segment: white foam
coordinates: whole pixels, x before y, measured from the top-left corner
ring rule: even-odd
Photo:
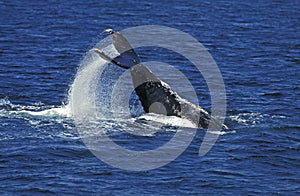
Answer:
[[[71,117],[71,110],[69,106],[70,105],[64,105],[66,106],[61,106],[48,109],[40,111],[36,111],[22,110],[18,112],[22,113],[26,113],[33,116],[39,116],[54,117],[58,116]]]
[[[210,131],[208,132],[214,134],[219,135],[223,135],[235,133],[237,132],[234,130],[232,131]]]
[[[61,116],[64,117],[71,117],[71,110],[69,105],[55,106],[45,106],[45,105],[41,103],[37,103],[33,105],[20,105],[11,103],[8,99],[0,99],[0,106],[4,107],[0,111],[0,117],[10,117],[8,116],[20,117],[24,116],[24,114],[32,116],[36,116],[55,117]]]
[[[145,114],[137,118],[143,120],[152,121],[164,124],[164,125],[173,126],[181,127],[192,128],[198,128],[194,123],[189,120],[182,118],[181,118],[174,116],[167,116],[158,114],[150,113],[149,114]]]

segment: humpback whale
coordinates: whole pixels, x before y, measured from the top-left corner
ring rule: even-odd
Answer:
[[[96,52],[101,58],[122,68],[130,70],[131,76],[135,91],[140,101],[145,112],[150,113],[163,114],[169,116],[175,116],[187,119],[191,121],[200,128],[208,129],[209,122],[214,127],[220,129],[227,129],[227,126],[218,122],[215,117],[211,116],[208,112],[201,107],[192,103],[181,97],[166,83],[162,81],[146,66],[141,63],[138,56],[125,37],[119,32],[112,29],[108,29],[105,31],[112,36],[113,45],[120,55],[116,57],[112,58],[107,55],[100,48],[93,48],[92,51]]]

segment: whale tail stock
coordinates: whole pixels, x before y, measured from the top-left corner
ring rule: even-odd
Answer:
[[[222,124],[201,107],[193,104],[182,98],[174,91],[171,88],[168,84],[162,81],[154,75],[148,67],[140,63],[140,59],[125,37],[122,34],[111,29],[105,30],[112,36],[113,44],[120,55],[112,59],[99,49],[91,49],[94,51],[103,59],[125,69],[130,69],[132,79],[136,94],[137,94],[142,104],[143,108],[146,113],[150,113],[163,114],[169,116],[175,116],[188,119],[195,123],[199,127],[207,129],[210,123],[217,129],[221,128],[224,129],[228,129],[226,125]]]

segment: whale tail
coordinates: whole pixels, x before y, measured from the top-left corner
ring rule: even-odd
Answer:
[[[108,32],[112,37],[114,49],[115,48],[119,54],[116,58],[112,58],[107,55],[102,51],[101,50],[96,48],[92,49],[92,51],[96,52],[99,56],[105,60],[110,62],[118,66],[123,68],[128,69],[140,63],[140,60],[138,56],[135,52],[132,47],[127,40],[122,34],[111,29],[107,29],[106,32]]]
[[[210,122],[216,127],[227,129],[227,126],[219,123],[217,119],[212,116],[206,111],[199,106],[197,106],[182,98],[166,83],[162,81],[152,73],[148,67],[140,63],[140,59],[127,40],[122,34],[111,29],[106,30],[112,37],[113,45],[119,54],[119,56],[112,58],[99,49],[91,49],[94,51],[103,59],[125,69],[130,69],[130,71],[135,91],[139,98],[146,113],[150,113],[164,114],[168,116],[175,116],[188,119],[199,126],[197,127],[208,128]]]

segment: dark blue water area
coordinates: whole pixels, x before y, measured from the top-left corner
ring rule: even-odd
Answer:
[[[72,194],[123,195],[140,194],[163,195],[235,194],[264,195],[269,194],[296,195],[300,193],[300,148],[299,144],[300,88],[300,1],[165,1],[161,2],[137,1],[0,1],[0,186],[0,193],[10,195]],[[225,122],[230,129],[221,133],[213,147],[204,157],[197,156],[205,131],[199,128],[191,144],[177,159],[162,167],[152,170],[140,172],[127,171],[110,166],[93,155],[84,144],[72,119],[67,117],[55,116],[35,116],[21,111],[41,111],[67,104],[70,86],[75,78],[78,67],[86,52],[104,36],[103,31],[108,28],[119,30],[139,25],[163,25],[181,30],[193,36],[206,47],[216,62],[221,72],[225,83],[227,96],[227,112]],[[153,137],[130,136],[130,134],[116,133],[110,137],[125,146],[135,142],[131,149],[152,149],[171,139],[174,133],[170,132],[164,133],[164,128]],[[187,67],[184,71],[190,78],[196,91],[201,107],[210,110],[210,98],[207,86],[195,71]],[[179,66],[185,60],[180,57],[173,58],[171,54],[149,50],[139,50],[142,60],[150,60],[165,61]]]

